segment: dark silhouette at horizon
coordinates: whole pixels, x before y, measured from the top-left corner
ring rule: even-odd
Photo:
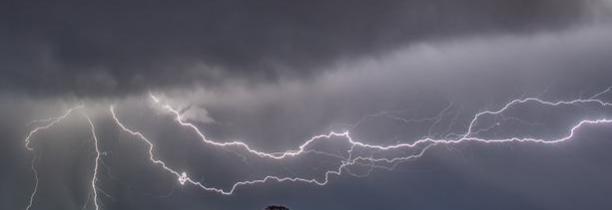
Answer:
[[[263,210],[289,210],[289,208],[282,206],[274,205],[272,205],[267,207]]]

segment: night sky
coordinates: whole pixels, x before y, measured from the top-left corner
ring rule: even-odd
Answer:
[[[117,210],[260,210],[269,205],[284,205],[293,210],[385,210],[592,209],[612,209],[612,28],[612,0],[296,0],[104,1],[42,1],[0,0],[0,210],[26,209],[33,194],[30,210],[69,210],[92,209]],[[149,159],[151,154],[179,173],[185,172],[195,183],[228,191],[236,182],[261,179],[268,176],[326,180],[325,173],[355,158],[366,158],[341,169],[342,175],[330,175],[323,187],[313,183],[268,181],[239,187],[228,196],[187,183],[182,185],[178,177]],[[207,139],[218,143],[240,141],[252,149],[274,155],[298,150],[313,136],[344,132],[360,144],[384,146],[415,143],[425,140],[462,141],[458,143],[419,143],[414,147],[385,150],[360,146],[352,148],[347,136],[336,136],[307,143],[302,154],[278,160],[258,156],[239,146],[217,146],[204,142],[192,128],[198,128]],[[81,107],[53,125],[34,133],[27,146],[25,139],[31,131],[45,125],[75,106]],[[504,139],[540,139],[548,143],[520,142],[482,143],[465,137],[489,141]],[[144,140],[123,130],[121,125],[143,134],[154,146],[152,150]],[[390,163],[371,160],[413,156],[419,157]],[[94,123],[99,155],[87,117]],[[111,106],[121,124],[112,118]],[[551,143],[570,134],[567,140]],[[168,108],[176,110],[181,122]],[[603,121],[576,126],[582,122]]]

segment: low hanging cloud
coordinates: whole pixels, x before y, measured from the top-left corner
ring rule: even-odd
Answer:
[[[431,148],[422,158],[397,167],[394,172],[354,170],[370,177],[333,176],[326,187],[286,183],[269,183],[240,188],[234,196],[222,196],[178,183],[176,177],[150,162],[149,150],[170,166],[209,186],[227,187],[234,182],[273,174],[296,177],[318,177],[341,162],[332,155],[345,155],[346,141],[324,141],[311,148],[335,153],[328,157],[311,156],[284,162],[266,161],[232,148],[207,147],[193,130],[179,125],[174,115],[150,100],[148,91],[177,109],[187,121],[194,124],[211,140],[225,141],[242,140],[254,149],[269,152],[295,149],[314,135],[349,130],[353,139],[378,145],[407,143],[423,137],[448,138],[465,133],[476,112],[498,109],[512,99],[534,96],[551,101],[589,97],[611,86],[612,29],[610,0],[378,0],[247,1],[241,0],[176,2],[158,1],[72,1],[40,2],[8,0],[0,3],[0,165],[0,209],[23,209],[30,198],[35,181],[31,167],[37,168],[40,182],[31,208],[82,209],[98,201],[102,209],[257,209],[276,202],[301,209],[605,209],[611,205],[609,178],[612,173],[609,126],[587,126],[576,131],[576,138],[559,145],[519,144],[456,144]],[[481,116],[475,126],[480,137],[502,138],[511,136],[553,138],[567,135],[578,120],[610,118],[610,108],[592,104],[553,107],[535,103],[526,103],[509,108],[502,116]],[[84,108],[60,123],[36,134],[31,140],[33,152],[24,147],[24,138],[36,123],[65,112],[79,103]],[[100,173],[93,178],[94,144],[87,121],[81,113],[91,117],[100,143]],[[127,127],[141,132],[155,144],[155,149],[122,130],[111,117],[110,106]],[[611,101],[612,92],[604,92],[596,98]],[[376,155],[392,157],[406,150]],[[91,200],[92,192],[99,192],[99,200]]]
[[[612,83],[605,77],[611,65],[612,31],[608,24],[596,24],[588,26],[577,27],[561,31],[521,35],[509,35],[482,37],[444,42],[421,43],[374,58],[370,57],[336,65],[321,71],[328,72],[307,80],[282,80],[275,84],[247,85],[237,82],[229,83],[213,88],[179,89],[155,92],[158,96],[166,98],[180,107],[196,110],[207,110],[206,114],[189,118],[207,124],[212,117],[218,126],[229,125],[233,128],[220,133],[237,132],[237,136],[250,138],[254,141],[268,142],[276,140],[299,139],[328,129],[336,123],[353,123],[365,115],[387,110],[403,110],[409,107],[411,111],[405,112],[421,114],[413,117],[418,118],[434,115],[450,103],[457,107],[462,105],[466,119],[479,110],[500,106],[512,98],[534,96],[561,98],[571,98],[584,97],[609,87]],[[428,130],[417,127],[411,135],[421,135]],[[340,125],[339,130],[348,128]]]
[[[310,78],[327,67],[340,61],[382,54],[417,42],[431,40],[449,40],[479,34],[512,34],[561,29],[601,16],[602,1],[542,0],[519,1],[515,0],[489,1],[485,0],[383,1],[310,1],[306,2],[286,1],[194,1],[181,3],[158,1],[107,1],[85,2],[65,0],[61,2],[39,2],[5,1],[0,10],[2,14],[0,32],[1,89],[36,95],[75,95],[79,97],[114,96],[127,95],[153,89],[218,85],[229,79],[243,79],[250,83],[277,81],[283,78]]]

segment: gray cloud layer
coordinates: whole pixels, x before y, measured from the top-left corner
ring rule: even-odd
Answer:
[[[513,97],[539,95],[547,99],[575,98],[582,94],[585,98],[610,85],[609,74],[612,30],[605,24],[526,36],[512,35],[451,41],[444,43],[424,43],[384,55],[382,59],[366,59],[345,63],[309,81],[282,80],[279,84],[266,84],[255,87],[229,83],[215,89],[204,88],[193,92],[184,90],[168,92],[166,96],[179,107],[204,108],[215,122],[206,118],[200,122],[197,115],[188,115],[209,137],[223,141],[238,138],[261,150],[276,151],[294,148],[310,136],[328,132],[334,123],[353,123],[365,114],[400,110],[392,114],[409,119],[435,115],[451,101],[455,104],[439,125],[430,130],[435,136],[464,131],[472,115],[479,110],[496,109]],[[176,179],[148,161],[146,145],[129,135],[120,132],[109,117],[107,104],[96,101],[86,101],[87,111],[94,116],[104,152],[104,174],[100,176],[100,188],[113,197],[101,199],[105,209],[255,209],[273,203],[281,203],[297,209],[428,209],[432,208],[449,209],[579,209],[584,207],[602,209],[611,205],[606,195],[610,193],[609,175],[612,171],[609,161],[609,127],[581,129],[576,139],[563,145],[512,144],[504,145],[465,144],[434,148],[421,159],[403,164],[396,171],[375,170],[368,178],[334,177],[328,186],[322,187],[301,184],[273,183],[241,188],[236,195],[227,197],[205,192],[189,186],[177,186]],[[206,146],[190,130],[178,127],[170,114],[151,108],[151,102],[141,96],[115,102],[119,114],[126,124],[145,133],[157,145],[156,154],[177,169],[184,170],[208,184],[226,186],[233,181],[273,174],[308,176],[321,175],[320,170],[331,167],[326,160],[317,158],[316,164],[295,161],[266,163],[256,158],[243,158],[243,154]],[[40,161],[41,189],[36,205],[56,209],[79,209],[86,198],[84,179],[90,176],[91,146],[82,117],[76,117],[38,136],[35,141],[36,151],[43,151],[44,161]],[[530,121],[526,124],[505,122],[482,136],[530,135],[551,137],[565,134],[577,119],[609,116],[610,109],[581,106],[548,107],[534,104],[515,107],[503,116]],[[0,201],[9,210],[23,206],[32,185],[28,156],[22,145],[20,129],[5,129],[11,144],[0,148],[11,169],[4,172]],[[430,122],[407,124],[385,117],[372,117],[351,132],[354,137],[366,142],[389,144],[399,141],[408,142],[427,134]],[[41,100],[30,103],[9,102],[7,110],[31,113],[34,105],[44,110],[52,107]],[[82,171],[57,169],[78,163]],[[16,120],[0,122],[16,126],[25,124]],[[488,127],[488,118],[484,117],[481,127]],[[24,116],[16,115],[1,119],[18,119]],[[57,114],[62,109],[56,108],[50,115]],[[98,110],[90,104],[98,104],[102,109]],[[601,97],[609,100],[611,95],[607,94]],[[82,152],[77,159],[74,151]]]
[[[436,43],[424,43],[393,52],[376,59],[364,59],[339,65],[312,80],[304,81],[284,80],[277,84],[252,86],[230,83],[212,90],[206,88],[189,91],[183,90],[164,92],[177,107],[189,107],[192,112],[187,112],[188,117],[200,118],[205,123],[214,119],[216,123],[230,125],[235,128],[220,133],[236,132],[238,137],[248,137],[250,141],[263,142],[262,148],[270,147],[269,142],[280,141],[273,145],[283,148],[294,147],[282,143],[291,144],[318,132],[327,130],[335,122],[356,122],[362,115],[385,110],[403,110],[408,107],[421,117],[434,115],[446,106],[450,101],[462,107],[466,117],[488,106],[496,107],[512,98],[522,96],[536,96],[570,98],[585,96],[604,89],[612,84],[609,80],[612,52],[612,32],[608,23],[555,32],[523,36],[503,36]],[[427,129],[417,127],[403,130],[414,138],[424,135]],[[299,139],[295,142],[287,142],[286,139]],[[464,127],[456,127],[458,133]],[[198,108],[206,109],[197,113]],[[370,131],[364,133],[377,133]]]
[[[319,159],[269,163],[236,151],[204,146],[194,133],[177,125],[172,116],[151,104],[143,91],[150,90],[185,112],[183,116],[203,130],[208,137],[221,141],[240,139],[258,149],[271,152],[295,148],[311,136],[335,130],[351,129],[351,135],[362,141],[385,145],[413,141],[420,137],[464,132],[475,112],[496,109],[514,97],[539,96],[549,100],[583,98],[612,85],[612,28],[606,13],[611,11],[607,0],[508,0],[302,1],[227,1],[182,2],[142,1],[58,2],[4,1],[0,4],[0,164],[0,209],[24,209],[34,185],[30,165],[32,156],[39,157],[40,187],[33,209],[81,209],[87,200],[94,152],[86,122],[79,114],[37,135],[33,140],[34,153],[26,150],[23,145],[31,120],[55,116],[74,104],[84,103],[97,128],[103,154],[98,184],[102,209],[257,209],[276,202],[300,209],[608,209],[611,195],[610,127],[592,127],[579,130],[577,138],[563,145],[512,144],[504,145],[465,144],[434,148],[422,159],[401,165],[394,171],[374,170],[370,177],[335,176],[327,187],[300,184],[274,183],[241,188],[234,196],[222,196],[178,184],[176,178],[149,162],[146,144],[119,130],[110,117],[109,105],[114,104],[121,119],[156,142],[155,153],[169,164],[210,185],[226,186],[235,181],[273,174],[292,176],[319,176],[339,160]],[[503,122],[482,136],[563,136],[577,119],[610,117],[610,109],[592,106],[545,107],[533,103],[511,109],[503,116],[522,120]],[[408,123],[397,119],[429,118],[453,103],[440,122]],[[345,145],[316,144],[317,149],[334,150]],[[477,127],[486,127],[496,119],[484,117]],[[379,117],[363,117],[385,111],[392,114]],[[612,93],[600,97],[610,101]]]
[[[95,95],[122,95],[152,88],[196,86],[202,85],[213,86],[229,78],[245,78],[249,81],[272,81],[284,77],[299,78],[310,75],[322,67],[342,60],[385,52],[421,40],[444,39],[485,33],[526,32],[566,27],[591,16],[594,1],[556,0],[508,0],[492,1],[486,0],[380,1],[194,1],[181,3],[162,1],[110,1],[87,2],[66,0],[62,2],[3,1],[0,12],[4,16],[0,20],[0,63],[0,89],[25,92],[29,94],[90,96]]]

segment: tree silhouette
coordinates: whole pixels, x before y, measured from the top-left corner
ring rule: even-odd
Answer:
[[[282,206],[281,206],[271,205],[273,206],[269,206],[264,209],[266,210],[289,210],[289,208]]]

